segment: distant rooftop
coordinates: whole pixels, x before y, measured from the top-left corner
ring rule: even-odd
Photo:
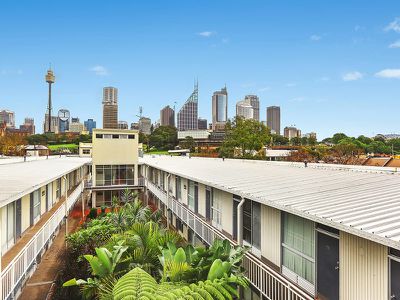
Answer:
[[[46,157],[27,157],[27,161],[25,163],[23,157],[5,158],[0,158],[0,207],[12,202],[46,184],[86,164],[91,162],[91,158],[69,157],[50,156],[48,160]]]
[[[141,162],[168,172],[262,203],[303,217],[395,248],[400,249],[400,168],[319,164],[309,164],[306,169],[303,163],[274,162],[262,161],[203,158],[197,158],[161,156],[152,156],[148,155],[141,159]]]

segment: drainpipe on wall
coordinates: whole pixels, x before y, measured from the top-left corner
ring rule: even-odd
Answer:
[[[243,224],[243,206],[245,202],[245,199],[242,197],[241,196],[241,200],[237,207],[237,237],[238,245],[243,246],[243,234],[242,230]]]
[[[167,177],[167,226],[168,230],[170,226],[169,211],[169,179],[171,175],[172,174],[168,174]]]

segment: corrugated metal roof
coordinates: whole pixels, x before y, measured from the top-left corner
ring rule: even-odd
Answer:
[[[71,157],[52,158],[52,157],[48,159],[34,159],[23,162],[23,158],[16,158],[4,159],[0,164],[0,207],[1,207],[11,202],[64,175],[86,164],[91,162],[91,158]]]
[[[395,248],[400,249],[400,169],[319,164],[310,164],[305,168],[303,163],[294,163],[219,159],[158,156],[146,156],[140,160],[145,164],[221,189],[306,218]]]

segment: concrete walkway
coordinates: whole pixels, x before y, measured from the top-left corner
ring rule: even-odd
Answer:
[[[22,300],[26,299],[33,300],[43,300],[48,299],[47,297],[52,286],[63,263],[62,255],[63,255],[65,247],[65,223],[60,230],[59,234],[55,238],[52,245],[45,253],[41,261],[33,275],[28,281],[21,294],[18,299]],[[79,226],[81,218],[81,203],[79,201],[71,212],[68,218],[68,233],[75,231]]]

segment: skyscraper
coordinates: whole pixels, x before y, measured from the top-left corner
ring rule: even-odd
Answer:
[[[254,95],[246,95],[244,99],[244,100],[237,102],[236,107],[236,115],[245,119],[253,119],[257,121],[261,120],[260,119],[259,114],[259,100],[258,96]]]
[[[32,118],[25,118],[24,123],[25,124],[20,125],[20,131],[30,132],[28,133],[32,134],[35,134],[35,130],[34,119]]]
[[[44,130],[44,132],[55,132],[53,131],[52,130],[52,124],[53,120],[52,115],[52,102],[51,87],[52,85],[55,81],[55,77],[53,71],[50,69],[49,69],[46,74],[45,79],[48,84],[49,88],[48,95],[48,101],[47,116],[47,123],[45,123]],[[58,127],[58,124],[55,125]]]
[[[126,121],[118,121],[118,129],[128,129],[128,122]]]
[[[160,122],[161,126],[175,126],[175,113],[173,109],[168,105],[167,104],[160,112]]]
[[[103,90],[103,128],[106,129],[118,129],[118,89],[113,87],[104,87]]]
[[[69,110],[65,109],[60,109],[58,113],[59,123],[59,132],[65,132],[69,130],[70,118],[70,114]]]
[[[51,121],[48,120],[50,119],[48,114],[45,114],[45,119],[43,125],[43,132],[46,133],[53,133],[58,134],[59,132],[59,117],[57,116],[51,116]],[[49,122],[50,124],[50,129],[49,126]]]
[[[278,106],[269,106],[271,107],[267,107],[267,127],[272,131],[270,132],[278,135],[280,135],[280,107]]]
[[[260,120],[259,105],[259,100],[258,96],[254,95],[246,95],[245,97],[245,101],[249,102],[252,107],[253,107],[253,119],[258,121]]]
[[[225,87],[218,91],[214,92],[212,98],[212,130],[214,131],[218,131],[223,130],[227,121],[228,117],[227,118],[228,108],[228,95],[226,87]]]
[[[301,130],[293,126],[289,126],[284,128],[284,137],[288,138],[290,140],[295,137],[301,137]]]
[[[205,130],[209,129],[207,127],[207,119],[199,118],[198,119],[198,129],[201,130]]]
[[[5,123],[7,128],[15,128],[15,114],[14,112],[9,110],[3,110],[5,109],[1,110],[0,111],[0,124],[1,124]]]
[[[245,119],[253,119],[254,115],[254,111],[253,106],[248,102],[250,101],[243,100],[242,101],[238,101],[236,105],[236,115],[237,117],[241,117]]]
[[[140,133],[141,131],[143,134],[150,135],[151,133],[151,128],[152,124],[151,123],[151,119],[146,117],[141,117],[139,120],[138,125]]]
[[[92,134],[93,129],[97,128],[96,127],[96,121],[93,120],[93,119],[89,119],[86,121],[84,121],[84,125],[87,131],[91,134]]]
[[[194,87],[194,90],[191,95],[179,111],[177,115],[178,131],[193,130],[197,130],[198,128],[198,83],[196,83]]]

